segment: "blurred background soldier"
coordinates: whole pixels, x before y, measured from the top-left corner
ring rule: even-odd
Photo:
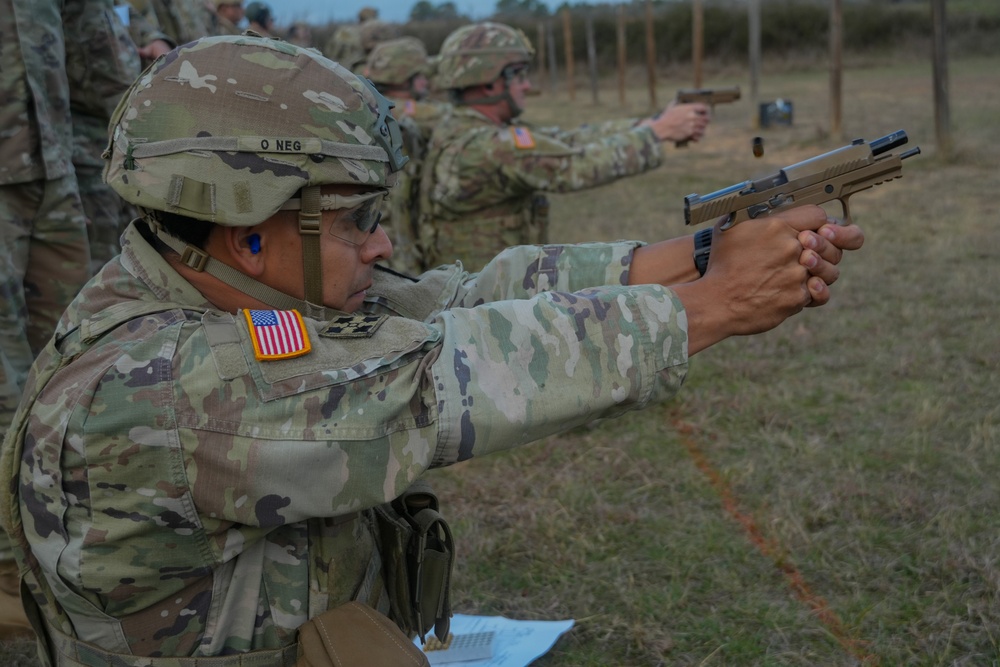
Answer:
[[[438,124],[431,138],[421,178],[419,241],[427,266],[462,260],[468,270],[477,271],[504,246],[548,242],[548,201],[542,192],[566,192],[590,188],[657,167],[663,158],[663,142],[700,139],[710,119],[706,104],[675,105],[648,119],[627,119],[566,131],[556,128],[538,128],[514,121],[521,112],[530,87],[528,68],[535,52],[526,36],[520,31],[499,23],[486,22],[460,27],[446,38],[437,59],[437,84],[449,90],[455,109],[447,123]]]
[[[313,39],[310,24],[300,21],[292,24],[289,28],[286,36],[286,40],[292,43],[305,48],[313,48]]]
[[[245,14],[242,0],[212,0],[214,10],[210,17],[210,30],[213,35],[239,35],[242,31],[240,25],[244,18]]]
[[[445,118],[451,108],[451,104],[426,101],[429,91],[428,73],[429,68],[428,55],[424,44],[416,37],[403,37],[378,43],[369,54],[364,74],[384,96],[394,103],[393,114],[399,121],[403,136],[404,150],[410,159],[400,174],[396,187],[383,208],[383,223],[395,249],[388,266],[403,273],[416,274],[428,268],[420,256],[417,240],[416,224],[419,217],[419,179],[428,141],[434,126]]]
[[[270,37],[274,36],[274,20],[271,8],[267,4],[255,1],[247,5],[245,11],[245,15],[249,23],[248,29],[253,31],[264,37]]]
[[[183,44],[210,34],[209,25],[209,14],[202,0],[129,0],[130,4],[141,14],[165,33],[173,44]]]
[[[129,34],[134,44],[138,47],[138,51],[141,61],[141,67],[144,67],[161,55],[170,51],[176,45],[171,37],[160,29],[155,13],[151,11],[144,13],[138,10],[134,4],[143,0],[115,0],[116,6],[127,8],[128,19],[127,26]]]
[[[135,209],[122,200],[102,179],[103,163],[102,154],[108,143],[107,126],[120,98],[140,72],[140,58],[137,48],[114,9],[112,0],[87,0],[67,3],[63,12],[64,30],[74,38],[66,40],[66,70],[70,88],[73,136],[73,159],[80,195],[88,221],[87,229],[90,248],[90,275],[95,274],[103,265],[120,251],[119,235],[136,213]]]
[[[0,436],[5,435],[12,421],[31,363],[52,335],[60,315],[88,278],[89,254],[86,221],[74,173],[69,81],[66,70],[66,50],[60,0],[0,0],[0,127]],[[6,534],[0,534],[0,639],[33,634],[21,606],[17,570]]]
[[[336,29],[327,42],[323,51],[324,55],[356,73],[360,73],[372,49],[380,42],[399,37],[399,31],[397,26],[379,20],[377,9],[366,7],[359,11],[357,24],[345,24]]]

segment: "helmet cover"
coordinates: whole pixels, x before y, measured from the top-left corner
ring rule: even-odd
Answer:
[[[461,89],[471,86],[490,83],[499,77],[504,67],[516,63],[529,62],[534,56],[534,50],[529,40],[522,31],[503,24],[492,22],[482,22],[461,27],[450,34],[443,43],[437,60],[436,85],[443,89]]]
[[[140,76],[123,96],[110,122],[110,144],[105,153],[105,181],[125,200],[140,207],[233,226],[251,226],[267,220],[304,186],[336,183],[386,189],[395,182],[395,172],[405,163],[400,132],[389,103],[371,84],[313,50],[269,38],[243,35],[207,37],[181,46],[161,57]]]

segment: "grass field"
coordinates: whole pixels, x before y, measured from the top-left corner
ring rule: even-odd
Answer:
[[[696,356],[679,400],[623,419],[592,425],[508,454],[477,460],[432,474],[461,546],[454,588],[456,611],[531,619],[577,619],[577,624],[538,665],[552,667],[689,665],[694,666],[990,666],[1000,664],[1000,342],[1000,157],[1000,61],[966,60],[951,62],[950,84],[956,157],[945,162],[935,148],[930,62],[915,60],[849,70],[845,75],[844,139],[877,137],[901,128],[924,153],[904,163],[904,178],[853,198],[852,213],[868,234],[865,247],[845,259],[832,304],[803,314],[764,336],[727,341]],[[794,126],[753,131],[748,101],[718,108],[706,141],[671,153],[666,165],[655,172],[589,192],[553,197],[553,241],[655,239],[683,234],[683,195],[708,192],[846,144],[828,134],[828,81],[824,70],[764,73],[760,99],[790,98],[795,108]],[[581,85],[572,104],[563,91],[530,99],[530,120],[565,125],[648,112],[648,96],[638,75],[624,110],[617,107],[616,83],[606,80],[598,106]],[[704,85],[749,85],[741,73],[712,72]],[[21,646],[7,646],[0,665],[34,665]],[[660,80],[660,101],[691,82],[669,74]],[[756,160],[749,149],[755,133],[765,140],[765,155]]]
[[[600,665],[865,665],[1000,665],[1000,335],[996,332],[1000,310],[1000,62],[979,60],[951,62],[950,82],[955,158],[946,162],[936,151],[930,63],[900,62],[848,71],[844,78],[844,137],[872,139],[903,128],[924,154],[904,162],[904,178],[852,198],[852,214],[868,233],[865,248],[847,257],[831,305],[805,313],[764,336],[728,341],[697,356],[679,401],[622,419],[594,425],[506,455],[478,460],[435,474],[461,545],[456,587],[458,611],[536,619],[576,618],[577,624],[539,664],[548,667]],[[762,77],[761,99],[790,98],[795,108],[794,126],[753,131],[748,101],[719,107],[705,142],[671,154],[667,165],[652,173],[580,194],[553,197],[552,238],[559,241],[626,238],[655,239],[683,234],[683,195],[708,192],[846,144],[828,136],[828,78],[823,70]],[[647,111],[648,95],[638,80],[621,111],[613,80],[601,90],[601,105],[592,104],[589,87],[578,85],[574,104],[562,92],[532,99],[528,117],[542,123],[594,120]],[[704,85],[749,85],[739,76],[718,72]],[[662,101],[689,81],[665,77],[657,93]],[[754,133],[764,137],[765,155],[755,160],[750,150]]]

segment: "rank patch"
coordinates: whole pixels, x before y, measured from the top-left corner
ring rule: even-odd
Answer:
[[[339,316],[333,319],[321,330],[319,335],[332,338],[367,338],[372,336],[389,316],[383,315],[359,314]]]
[[[514,142],[515,146],[520,149],[531,149],[536,146],[535,141],[529,129],[525,127],[517,126],[512,126],[510,129]]]
[[[295,310],[284,311],[268,310],[245,310],[244,313],[248,323],[256,359],[262,361],[285,359],[301,356],[308,353],[312,348],[301,315]]]

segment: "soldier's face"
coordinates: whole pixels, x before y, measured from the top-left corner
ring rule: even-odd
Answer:
[[[532,87],[530,82],[528,63],[523,63],[525,64],[513,66],[511,70],[510,76],[506,77],[506,81],[509,92],[516,108],[511,110],[513,116],[518,115],[525,107],[525,102],[528,92]]]
[[[357,231],[357,217],[365,212],[357,209],[322,210],[320,241],[324,306],[350,313],[360,308],[372,283],[375,262],[388,260],[392,254],[391,242],[380,224],[370,233],[346,235],[345,230]],[[276,243],[269,245],[267,284],[285,293],[298,298],[304,298],[302,240],[298,232],[297,211],[283,211],[272,217],[278,223],[273,229]],[[322,186],[322,194],[348,195],[362,193],[363,189],[343,186]]]
[[[427,76],[421,73],[418,73],[413,77],[411,87],[412,93],[415,98],[419,100],[425,99],[429,92],[429,82]]]

